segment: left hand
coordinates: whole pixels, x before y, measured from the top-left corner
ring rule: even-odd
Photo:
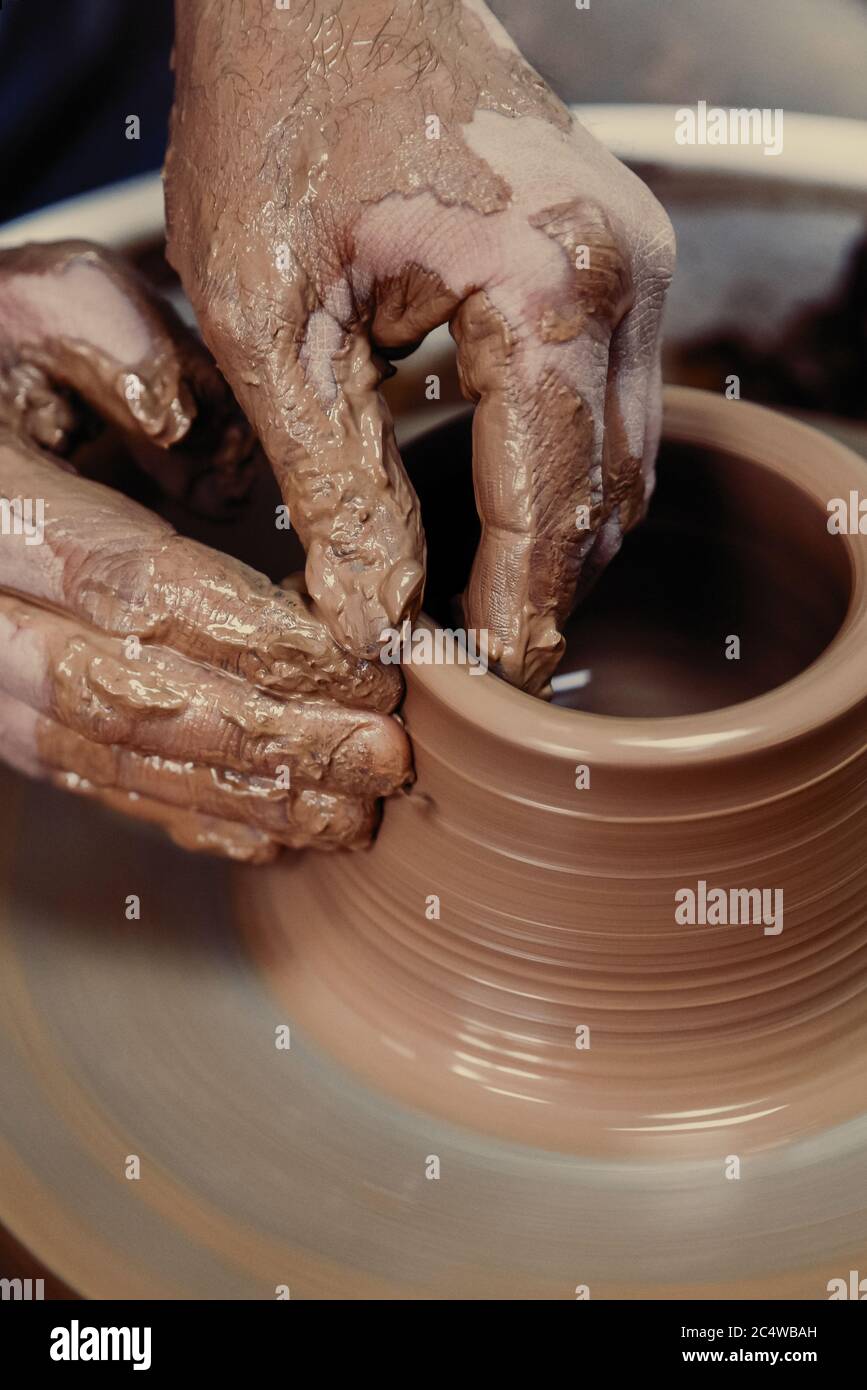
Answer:
[[[388,716],[403,692],[400,673],[342,652],[297,587],[282,589],[235,559],[179,535],[160,516],[113,489],[81,476],[67,458],[81,433],[92,433],[96,416],[111,422],[171,494],[219,511],[243,489],[251,443],[250,431],[206,351],[117,255],[76,242],[0,253],[0,495],[11,520],[16,506],[29,527],[4,525],[0,540],[0,747],[3,757],[21,770],[164,826],[179,844],[253,862],[271,860],[281,847],[354,848],[368,843],[377,822],[377,799],[399,789],[410,775],[409,746],[401,724]]]

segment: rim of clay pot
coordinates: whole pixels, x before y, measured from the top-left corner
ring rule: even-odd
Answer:
[[[781,747],[841,718],[867,699],[867,535],[840,535],[836,538],[844,549],[850,572],[850,595],[845,619],[831,642],[808,667],[784,684],[746,701],[691,715],[631,718],[590,713],[548,704],[513,687],[490,671],[470,673],[469,668],[436,664],[413,665],[410,680],[461,720],[484,727],[485,733],[527,751],[649,770],[714,764]],[[859,456],[819,431],[768,408],[691,388],[670,386],[665,388],[663,439],[692,444],[742,458],[792,483],[825,513],[831,498],[862,490],[867,480],[867,467]],[[435,624],[424,613],[418,622],[433,631]]]

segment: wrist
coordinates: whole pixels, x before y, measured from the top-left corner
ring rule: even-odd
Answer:
[[[333,0],[244,0],[243,5],[227,4],[225,0],[175,0],[175,62],[220,68],[221,60],[237,59],[242,52],[284,43],[306,49],[316,60],[322,77],[335,68],[342,56],[381,64],[402,55],[417,51],[424,30],[431,34],[456,24],[465,10],[490,21],[491,17],[483,0],[343,0],[336,12]],[[369,49],[373,52],[350,54],[350,49]]]

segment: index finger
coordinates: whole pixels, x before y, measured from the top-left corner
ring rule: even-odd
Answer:
[[[515,352],[504,323],[485,294],[480,292],[464,303],[454,322],[462,379],[468,394],[478,400],[473,420],[473,474],[482,534],[463,601],[466,626],[487,634],[487,648],[493,665],[507,680],[536,694],[543,692],[565,648],[561,627],[571,610],[581,570],[601,521],[604,495],[602,471],[603,431],[607,374],[607,343],[589,347],[583,364],[564,362],[562,371],[548,369],[536,375],[526,353]]]
[[[500,675],[536,695],[544,692],[566,646],[561,629],[573,606],[579,577],[607,511],[621,499],[607,488],[603,465],[611,335],[631,304],[633,280],[605,211],[582,199],[544,210],[530,219],[533,228],[549,237],[535,280],[526,272],[468,297],[451,322],[458,349],[458,368],[464,393],[478,402],[473,418],[473,474],[482,535],[464,598],[466,624],[487,633],[487,650]],[[617,487],[629,491],[630,481],[624,474]]]
[[[368,322],[361,319],[348,286],[340,281],[321,294],[283,247],[292,267],[281,279],[272,266],[273,284],[263,286],[259,268],[234,270],[232,284],[204,286],[186,279],[205,337],[254,428],[272,466],[307,556],[305,575],[308,591],[334,634],[346,649],[366,658],[378,654],[384,629],[398,629],[405,618],[414,618],[420,604],[425,574],[425,546],[416,497],[397,450],[391,413],[378,387],[383,373],[371,347]]]
[[[9,431],[0,429],[0,497],[37,499],[37,517],[28,536],[23,527],[4,536],[0,552],[0,586],[75,615],[107,633],[163,645],[278,694],[328,695],[345,702],[389,712],[398,702],[403,688],[398,670],[352,656],[341,649],[298,591],[278,589],[263,575],[231,557],[179,535],[167,522],[120,493],[59,469],[54,461]]]

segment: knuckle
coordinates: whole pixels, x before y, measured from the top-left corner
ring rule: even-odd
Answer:
[[[209,342],[231,342],[237,333],[238,307],[237,297],[230,290],[211,287],[197,290],[194,284],[186,288]]]
[[[664,293],[671,281],[674,272],[676,259],[676,237],[670,216],[648,189],[641,221],[641,234],[636,247],[636,260],[637,276],[643,281],[657,287]]]
[[[633,292],[632,261],[627,240],[621,227],[605,205],[594,199],[575,198],[547,208],[529,218],[530,225],[544,233],[565,253],[569,268],[566,295],[558,294],[556,302],[552,302],[550,291],[545,296],[546,302],[539,317],[541,335],[544,341],[565,341],[587,331],[595,322],[609,328],[616,323],[630,305]]]
[[[154,629],[158,616],[154,600],[153,570],[155,558],[148,547],[131,546],[128,539],[119,538],[116,544],[108,541],[97,549],[69,557],[64,568],[64,589],[72,606],[104,630],[143,635]]]

